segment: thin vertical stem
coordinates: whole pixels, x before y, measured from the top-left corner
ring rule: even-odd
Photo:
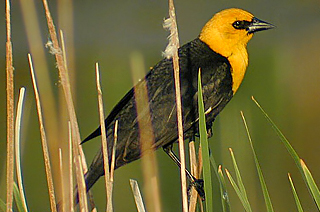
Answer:
[[[112,183],[114,178],[115,162],[116,146],[117,142],[118,134],[117,135],[118,127],[118,120],[115,121],[114,134],[114,142],[112,150],[111,168],[110,173],[110,180]]]
[[[13,187],[14,157],[14,76],[12,48],[11,35],[11,27],[10,4],[10,0],[6,0],[6,31],[7,35],[6,48],[6,88],[7,94],[6,92],[7,98],[7,173],[6,177],[7,183],[7,198],[6,211],[11,212],[12,210],[13,191]]]
[[[57,210],[56,207],[56,202],[55,198],[53,182],[50,161],[49,153],[47,143],[47,139],[43,120],[42,111],[39,94],[34,72],[33,68],[32,59],[30,54],[28,54],[28,56],[32,80],[35,94],[38,116],[40,128],[41,139],[45,165],[46,174],[49,192],[49,195],[51,211],[55,212]]]
[[[195,142],[194,141],[190,141],[192,142],[189,142],[189,153],[190,163],[191,173],[194,177],[198,178],[198,170],[197,163],[195,146]],[[198,194],[195,188],[193,186],[191,189],[191,192],[189,192],[189,212],[195,212],[196,210],[196,206]]]
[[[59,164],[60,176],[61,182],[62,204],[61,209],[62,207],[62,212],[66,212],[67,211],[66,208],[66,203],[64,202],[66,198],[65,197],[65,189],[63,174],[63,161],[62,150],[63,149],[59,148]]]
[[[186,212],[188,211],[187,192],[187,187],[185,171],[186,167],[185,157],[184,142],[183,130],[182,117],[182,110],[181,97],[180,86],[179,63],[179,58],[178,54],[179,42],[177,26],[176,21],[175,10],[173,0],[169,0],[169,14],[171,21],[170,33],[172,37],[171,38],[170,42],[172,42],[172,46],[175,46],[177,50],[173,54],[172,60],[173,60],[174,75],[175,85],[176,103],[177,109],[178,133],[179,149],[181,165],[180,174],[181,176],[182,194],[183,211]]]
[[[82,197],[82,200],[79,199],[80,211],[83,212],[88,212],[87,197],[85,192],[83,195],[79,194],[80,197]],[[80,165],[79,170],[77,170],[75,171],[79,172],[80,176],[83,176],[84,175],[82,163],[81,154],[74,158],[79,161],[77,163]],[[83,177],[82,178],[80,177],[80,184],[78,184],[78,189],[81,188],[81,190],[85,190],[86,186],[85,181]],[[76,168],[77,169],[77,165]]]
[[[23,207],[25,211],[28,211],[27,208],[26,200],[23,186],[22,177],[21,166],[21,162],[20,155],[21,157],[20,147],[21,139],[20,141],[21,123],[22,115],[24,99],[25,95],[25,89],[23,86],[20,90],[20,92],[18,102],[16,119],[15,126],[15,144],[16,170],[18,186],[20,195],[22,202]]]
[[[105,181],[106,197],[107,207],[106,211],[108,212],[112,212],[113,211],[112,198],[112,194],[110,193],[111,189],[109,187],[111,186],[109,182],[110,182],[109,163],[108,149],[106,135],[106,128],[104,119],[104,109],[102,95],[102,91],[100,81],[99,65],[96,62],[96,83],[98,96],[98,100],[99,114],[101,130],[101,134],[102,150],[104,163]]]
[[[160,193],[158,176],[157,163],[154,151],[154,134],[151,120],[152,120],[150,112],[149,101],[147,86],[146,81],[142,81],[134,87],[134,92],[136,104],[137,117],[139,129],[139,134],[140,146],[142,157],[142,169],[144,178],[144,182],[146,189],[146,204],[148,212],[160,212],[161,208]],[[139,78],[139,72],[144,74],[144,63],[142,55],[138,53],[133,53],[131,57],[131,62],[133,82]]]
[[[84,197],[85,205],[87,205],[87,197],[89,197],[89,201],[91,210],[91,212],[95,212],[97,211],[96,208],[94,201],[93,196],[91,192],[91,191],[86,192],[88,193],[84,193]],[[88,170],[86,160],[82,147],[82,145],[77,145],[79,146],[79,150],[81,162],[82,166],[81,167],[82,171],[80,172],[86,173]],[[85,183],[80,186],[83,186],[83,189],[87,189],[85,187]],[[82,178],[81,181],[85,182],[84,177],[80,177]],[[81,176],[84,176],[84,174],[81,174]]]
[[[72,157],[73,159],[72,150],[72,143],[71,126],[70,121],[68,122],[69,138],[69,162],[68,166],[69,174],[69,199],[69,211],[72,212],[74,211],[73,191],[73,170],[72,172],[73,166],[73,162]]]
[[[83,174],[81,163],[80,165],[81,160],[78,160],[79,153],[79,149],[80,137],[79,128],[73,102],[70,83],[69,82],[69,77],[66,68],[63,56],[58,41],[55,27],[49,8],[47,0],[43,0],[43,3],[49,31],[52,42],[52,49],[51,49],[55,56],[59,73],[61,83],[64,93],[66,102],[71,125],[74,156],[75,160],[74,159],[75,164],[76,176],[79,192],[79,200],[86,201],[85,196],[86,192],[85,185],[81,186],[84,181],[82,172]],[[87,204],[80,201],[79,202],[82,211]]]

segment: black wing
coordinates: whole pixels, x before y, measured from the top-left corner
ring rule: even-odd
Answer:
[[[149,100],[146,109],[150,111],[151,121],[155,140],[154,149],[175,141],[177,137],[175,94],[172,59],[163,59],[147,74],[145,78],[131,89],[114,108],[105,120],[107,132],[108,148],[109,155],[111,155],[111,148],[113,145],[113,131],[115,120],[119,120],[118,135],[118,141],[116,149],[116,168],[139,158],[140,156],[139,132],[138,119],[136,109],[136,100],[134,94],[134,89],[144,89],[146,84]],[[198,131],[197,122],[198,117],[197,100],[197,94],[198,72],[200,67],[202,75],[203,93],[207,122],[210,125],[218,114],[230,100],[232,96],[232,87],[231,68],[227,59],[211,50],[208,46],[199,39],[195,39],[181,47],[179,51],[180,75],[182,100],[183,120],[184,130],[186,138]],[[101,134],[100,126],[81,143],[83,143]]]

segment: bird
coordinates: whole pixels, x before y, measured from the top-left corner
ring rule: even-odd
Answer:
[[[274,25],[259,19],[247,11],[236,8],[229,8],[216,13],[203,27],[198,37],[178,48],[180,75],[183,129],[185,140],[198,134],[198,73],[200,68],[201,75],[203,98],[208,133],[209,137],[213,121],[237,92],[246,72],[248,61],[247,44],[256,32],[274,28]],[[117,130],[118,134],[115,155],[115,169],[139,159],[141,156],[139,127],[138,120],[149,114],[154,136],[154,142],[151,148],[155,150],[162,147],[170,155],[170,147],[178,140],[174,79],[172,58],[166,57],[150,69],[146,76],[130,89],[111,111],[105,121],[109,160],[110,164],[114,139],[114,125],[117,120],[119,124]],[[104,167],[102,147],[98,151],[85,175],[86,189],[89,190],[104,173]],[[147,113],[137,113],[137,100],[134,92],[147,88],[148,101],[144,109]],[[81,142],[84,143],[96,137],[101,135],[101,127],[99,127]]]

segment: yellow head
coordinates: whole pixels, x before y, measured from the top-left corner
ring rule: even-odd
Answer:
[[[245,73],[248,63],[248,57],[246,47],[248,42],[252,37],[254,32],[270,29],[274,27],[274,26],[266,22],[260,20],[256,18],[250,13],[240,9],[232,8],[221,11],[212,17],[213,18],[206,23],[201,32],[199,38],[204,42],[214,51],[222,55],[223,56],[227,57],[232,67],[233,87],[233,92],[235,93],[241,83]]]

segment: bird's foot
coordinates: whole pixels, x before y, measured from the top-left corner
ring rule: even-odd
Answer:
[[[191,182],[188,189],[189,191],[193,186],[198,193],[202,201],[206,200],[205,199],[204,184],[204,183],[203,179],[195,179],[192,181]]]

